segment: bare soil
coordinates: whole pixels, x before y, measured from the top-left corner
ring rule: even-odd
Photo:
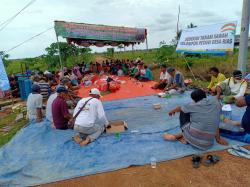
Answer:
[[[181,159],[157,163],[156,169],[152,169],[150,165],[131,167],[112,172],[105,173],[82,177],[58,182],[45,185],[42,187],[66,187],[70,186],[79,187],[146,187],[164,187],[173,186],[180,187],[184,186],[205,187],[239,187],[250,187],[250,160],[236,157],[228,154],[226,150],[224,151],[213,152],[221,157],[221,161],[213,166],[207,167],[202,165],[197,169],[193,169],[190,156]],[[250,146],[245,147],[250,149]]]

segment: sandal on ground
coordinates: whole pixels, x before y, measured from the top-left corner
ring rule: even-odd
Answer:
[[[250,155],[243,153],[245,152],[238,151],[234,149],[228,149],[228,151],[227,149],[228,153],[234,156],[240,157],[243,158],[250,159]]]
[[[202,158],[202,156],[198,155],[193,155],[192,158],[192,162],[193,168],[199,168]]]
[[[233,149],[243,153],[250,156],[250,150],[247,149],[238,145],[233,145],[232,147]]]
[[[220,161],[220,157],[216,155],[207,155],[207,159],[204,161],[204,165],[206,166],[210,166],[215,164]]]

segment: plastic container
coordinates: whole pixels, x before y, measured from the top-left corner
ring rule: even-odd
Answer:
[[[161,109],[161,104],[160,103],[156,103],[154,104],[153,105],[154,109],[157,110]]]
[[[21,99],[23,100],[27,100],[28,96],[31,92],[32,82],[30,79],[23,77],[19,77],[18,80],[19,87]]]
[[[155,169],[156,167],[156,158],[155,157],[151,157],[150,160],[151,164],[151,168]]]

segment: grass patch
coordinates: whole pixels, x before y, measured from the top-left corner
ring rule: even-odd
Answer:
[[[10,130],[7,132],[0,132],[0,147],[1,147],[11,140],[14,135],[25,125],[26,125],[28,121],[25,119],[22,120],[17,122],[14,122],[16,117],[16,114],[13,113],[5,117],[1,118],[0,123],[0,128],[2,128],[8,126],[10,127]]]

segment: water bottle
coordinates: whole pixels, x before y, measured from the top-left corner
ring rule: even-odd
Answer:
[[[156,158],[155,157],[151,157],[150,162],[151,160],[151,168],[154,168],[152,169],[156,168]]]

